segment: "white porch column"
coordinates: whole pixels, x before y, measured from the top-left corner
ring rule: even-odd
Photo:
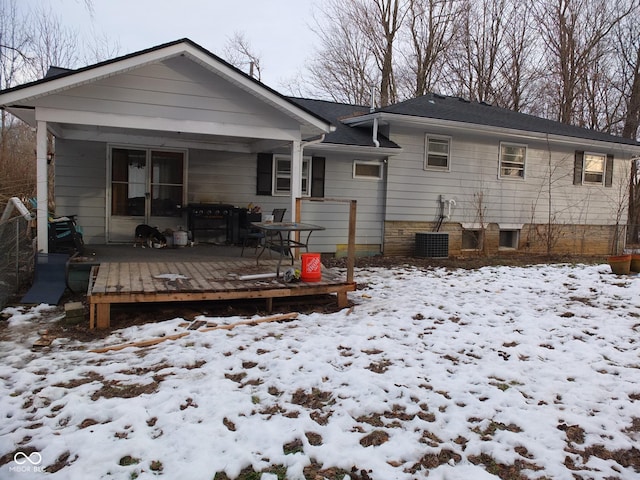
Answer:
[[[36,169],[37,203],[37,252],[48,253],[48,185],[47,162],[47,121],[37,121]]]
[[[291,160],[291,184],[290,188],[291,196],[291,221],[295,221],[296,217],[296,198],[302,197],[302,148],[301,141],[292,141]]]

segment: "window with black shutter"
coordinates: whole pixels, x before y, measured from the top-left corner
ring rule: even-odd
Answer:
[[[290,193],[290,188],[291,164],[290,157],[282,155],[275,155],[267,153],[259,153],[257,157],[257,195],[280,195]],[[302,172],[302,192],[304,196],[320,197],[324,197],[325,169],[325,157],[306,157],[303,159]]]
[[[259,153],[257,157],[257,182],[256,195],[272,195],[272,163],[273,155],[269,153]]]

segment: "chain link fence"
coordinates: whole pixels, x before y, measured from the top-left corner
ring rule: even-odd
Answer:
[[[32,279],[34,262],[34,245],[30,222],[20,215],[0,224],[0,308],[4,308],[12,297],[30,283]]]

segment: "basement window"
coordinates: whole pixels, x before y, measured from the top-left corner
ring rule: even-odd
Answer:
[[[480,249],[482,234],[482,230],[478,229],[462,229],[462,250],[478,250]]]
[[[499,249],[517,249],[519,242],[519,230],[500,230],[499,235]]]

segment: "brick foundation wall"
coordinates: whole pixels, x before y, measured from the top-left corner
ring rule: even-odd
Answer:
[[[620,231],[617,251],[621,251],[624,246],[625,228],[613,225],[552,225],[551,230],[552,254],[597,255],[606,255],[612,253],[616,229]],[[500,236],[500,230],[497,224],[492,223],[485,227],[483,253],[489,255],[503,254],[511,252],[518,253],[530,253],[543,254],[547,252],[547,225],[525,224],[520,231],[517,249],[499,248]],[[413,256],[415,252],[415,233],[432,232],[435,224],[431,222],[386,221],[385,225],[384,246],[384,254],[388,256]],[[462,250],[462,226],[458,223],[444,223],[439,231],[449,233],[449,256],[462,256],[479,252],[477,250]]]

